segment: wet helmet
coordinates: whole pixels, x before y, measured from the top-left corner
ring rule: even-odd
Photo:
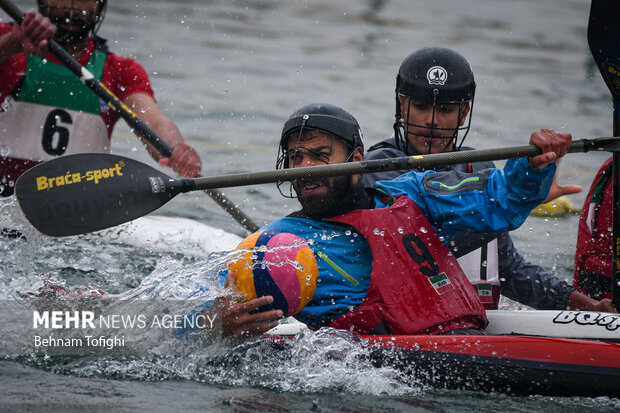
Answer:
[[[97,33],[105,16],[107,4],[107,0],[96,0],[92,12],[88,14],[84,15],[81,9],[75,8],[75,1],[72,1],[70,7],[62,7],[53,5],[51,0],[37,0],[39,12],[50,19],[57,27],[57,31],[54,39],[59,43],[65,45],[71,45],[76,44],[90,35],[94,37]],[[59,12],[52,13],[52,9],[62,10]]]
[[[396,81],[396,118],[394,126],[397,144],[402,146],[403,151],[407,148],[407,141],[408,131],[410,126],[425,127],[421,125],[410,124],[408,119],[404,119],[404,111],[398,96],[403,99],[403,103],[410,104],[412,99],[432,103],[434,118],[437,108],[443,104],[459,104],[459,120],[467,114],[466,110],[469,106],[468,122],[462,126],[458,125],[454,128],[442,130],[425,126],[430,129],[429,134],[432,140],[433,132],[437,132],[444,137],[449,134],[454,141],[453,149],[458,150],[470,129],[475,90],[474,76],[469,62],[460,54],[447,48],[430,47],[419,50],[409,55],[401,64]],[[460,143],[457,143],[459,130],[465,131]]]
[[[346,144],[348,151],[347,161],[352,161],[355,149],[359,147],[364,151],[362,132],[357,120],[348,112],[341,108],[331,104],[315,103],[304,106],[293,113],[286,121],[282,130],[277,160],[276,163],[276,169],[285,169],[289,167],[289,155],[288,144],[291,137],[296,136],[300,141],[305,130],[316,130],[332,136],[332,139],[337,139]],[[286,197],[292,197],[292,191],[283,191],[281,186],[285,183],[280,181],[277,185],[281,193]]]
[[[288,158],[287,154],[288,143],[289,139],[293,133],[302,133],[304,129],[308,129],[317,130],[330,135],[340,140],[346,144],[349,150],[351,156],[356,147],[361,147],[363,152],[363,145],[361,129],[356,119],[348,112],[341,108],[334,105],[318,103],[304,106],[293,113],[285,123],[282,132],[276,169],[288,168]]]

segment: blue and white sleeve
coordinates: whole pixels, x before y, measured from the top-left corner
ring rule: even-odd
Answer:
[[[530,212],[546,198],[555,172],[555,163],[542,170],[532,169],[526,159],[508,160],[504,169],[490,169],[474,173],[465,173],[457,171],[420,173],[410,172],[392,181],[380,181],[374,186],[394,196],[404,195],[413,200],[440,234],[448,236],[460,231],[473,232],[505,232],[518,228],[525,220]]]

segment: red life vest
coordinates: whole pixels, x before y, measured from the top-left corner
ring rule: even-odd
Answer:
[[[448,249],[441,241],[428,221],[414,202],[405,197],[397,197],[393,206],[379,209],[358,210],[332,219],[353,226],[364,236],[370,247],[373,255],[373,265],[368,293],[362,303],[357,308],[333,321],[329,327],[352,330],[362,334],[368,334],[377,326],[387,323],[387,331],[392,334],[437,334],[463,328],[485,329],[487,323],[485,311],[475,290]]]
[[[611,169],[612,157],[601,166],[594,180],[584,203],[580,217],[577,242],[573,285],[579,291],[595,299],[611,298],[612,248],[612,205],[613,201]]]

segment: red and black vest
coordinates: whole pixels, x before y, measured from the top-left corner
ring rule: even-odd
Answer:
[[[405,197],[397,197],[394,204],[388,208],[356,210],[332,220],[352,225],[365,237],[373,253],[373,264],[368,292],[362,303],[355,309],[333,321],[329,327],[352,330],[360,334],[370,334],[378,325],[384,325],[390,334],[439,334],[459,329],[470,328],[485,329],[487,322],[485,312],[475,290],[461,269],[457,261],[441,241],[428,221],[414,202]]]
[[[613,225],[612,208],[613,202],[612,179],[612,157],[602,165],[595,178],[583,206],[580,218],[575,259],[574,279],[573,284],[577,290],[595,299],[611,298],[612,248],[612,231]]]

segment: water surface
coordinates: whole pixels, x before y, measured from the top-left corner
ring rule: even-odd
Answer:
[[[586,32],[589,4],[579,0],[456,1],[371,0],[329,1],[138,0],[111,3],[101,33],[116,53],[138,59],[150,74],[158,102],[204,159],[203,175],[273,170],[282,125],[290,113],[308,102],[327,102],[343,106],[359,119],[368,146],[390,135],[393,120],[395,76],[401,61],[412,51],[430,45],[451,47],[469,58],[477,83],[472,129],[466,144],[482,149],[526,144],[531,131],[545,127],[573,133],[574,138],[595,138],[612,134],[611,98],[594,65],[587,47]],[[86,357],[45,358],[2,355],[0,359],[1,410],[89,410],[326,411],[492,412],[501,407],[502,411],[619,411],[618,399],[518,397],[424,389],[414,379],[389,369],[372,369],[349,358],[335,359],[325,358],[326,344],[354,354],[357,349],[345,340],[300,342],[288,359],[260,345],[222,350],[222,354],[185,357],[90,358]],[[1,300],[12,300],[43,285],[45,280],[71,287],[95,287],[117,294],[129,294],[149,280],[162,291],[171,293],[174,286],[160,281],[192,268],[204,268],[205,274],[214,272],[213,257],[177,254],[84,238],[52,239],[27,231],[28,241],[0,239]],[[513,236],[516,246],[525,257],[563,278],[571,279],[578,217],[571,216],[558,220],[531,218]],[[249,215],[261,225],[296,210],[296,202],[282,198],[272,184],[224,190]],[[244,236],[246,231],[202,193],[182,194],[157,213],[186,217]],[[568,155],[561,165],[561,182],[588,186],[607,153]],[[124,124],[116,127],[113,151],[155,165]],[[2,199],[1,213],[20,219],[15,202]],[[586,194],[569,198],[580,207]],[[31,2],[18,1],[19,7],[27,8]],[[508,308],[520,307],[506,301],[501,305]]]

